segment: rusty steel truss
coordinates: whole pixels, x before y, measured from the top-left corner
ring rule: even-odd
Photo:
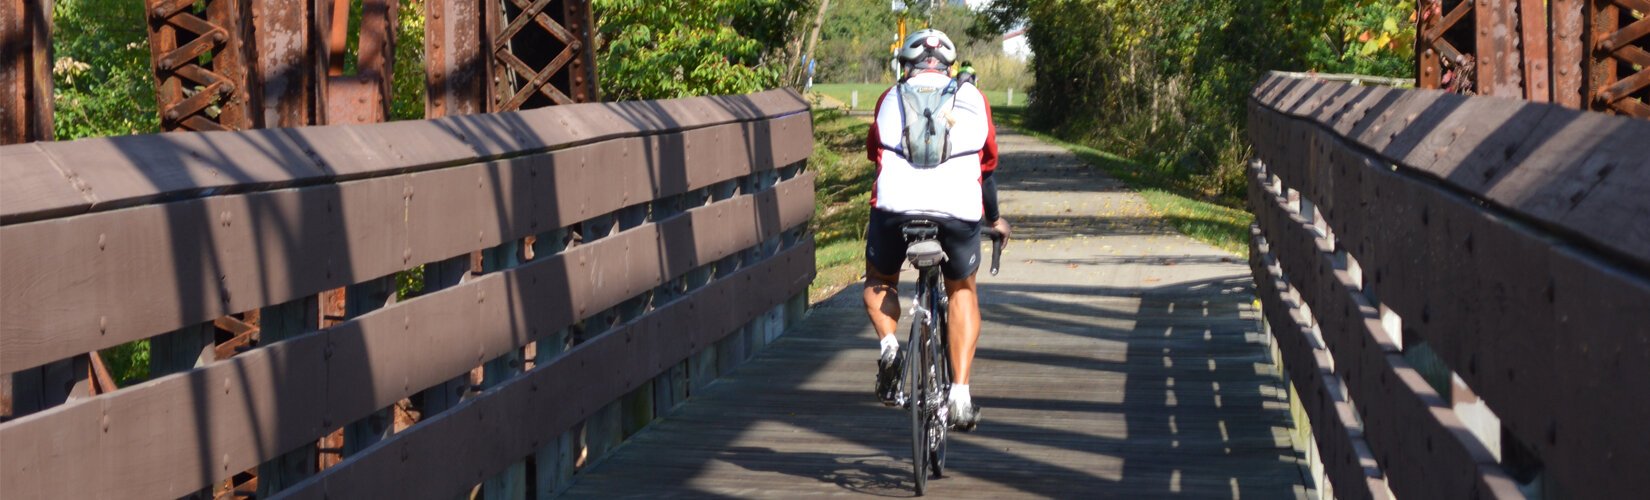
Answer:
[[[377,122],[390,118],[399,0],[146,0],[157,100],[164,130],[233,130],[264,127]],[[597,100],[589,0],[429,0],[424,4],[426,19],[426,117],[516,110]],[[354,72],[346,75],[346,43],[353,35],[356,41]]]
[[[1423,0],[1418,3],[1417,72],[1419,86],[1472,94],[1520,98],[1538,102],[1550,102],[1568,107],[1650,118],[1650,0]]]
[[[51,3],[33,0],[0,0],[0,70],[0,144],[17,143],[53,139],[52,91]]]

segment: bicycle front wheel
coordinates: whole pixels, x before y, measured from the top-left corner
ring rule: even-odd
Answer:
[[[932,400],[938,405],[931,413],[929,433],[931,440],[929,466],[934,478],[941,478],[944,472],[949,421],[940,414],[949,401],[949,391],[952,381],[947,339],[948,331],[948,312],[943,301],[936,299],[942,295],[935,294],[935,299],[931,301],[935,317],[931,334],[930,357],[933,362],[932,378],[928,384],[934,396]],[[948,418],[956,418],[953,414]]]

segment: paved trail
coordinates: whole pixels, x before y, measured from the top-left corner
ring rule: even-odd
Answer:
[[[928,482],[934,498],[1074,497],[1147,498],[1174,496],[1229,498],[1294,498],[1305,494],[1298,455],[1290,443],[1286,394],[1268,358],[1244,260],[1179,235],[1155,218],[1143,200],[1061,148],[1019,134],[1002,131],[1001,210],[1017,229],[998,277],[981,275],[984,324],[972,391],[984,409],[981,427],[972,434],[953,433],[947,478]],[[823,495],[911,496],[908,414],[876,404],[871,393],[877,346],[861,306],[857,285],[816,306],[806,321],[736,372],[696,394],[667,419],[639,433],[612,456],[579,476],[569,497],[789,497]]]

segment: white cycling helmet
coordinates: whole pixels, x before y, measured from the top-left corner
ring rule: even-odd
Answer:
[[[935,29],[923,29],[909,35],[898,53],[898,59],[905,65],[913,65],[921,63],[930,57],[937,59],[940,67],[948,67],[956,59],[956,47],[945,33]]]

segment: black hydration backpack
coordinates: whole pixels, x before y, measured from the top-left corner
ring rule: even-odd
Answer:
[[[903,142],[904,156],[911,165],[920,168],[931,168],[939,165],[951,156],[951,144],[949,133],[951,122],[949,116],[955,105],[955,99],[959,86],[957,80],[953,80],[943,88],[913,86],[908,83],[901,83],[896,88],[904,127]]]

